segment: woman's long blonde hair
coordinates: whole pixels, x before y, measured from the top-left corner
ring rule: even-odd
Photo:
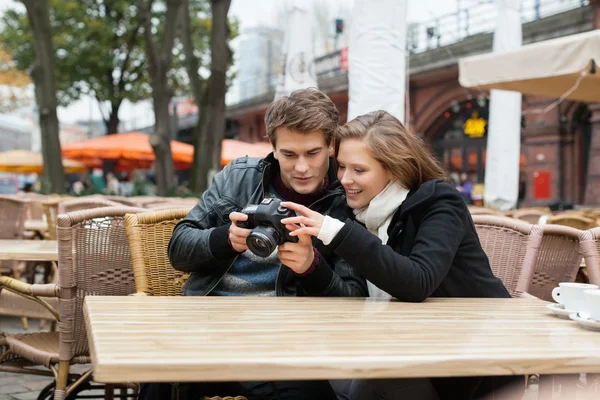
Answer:
[[[421,138],[408,132],[399,120],[387,112],[380,110],[359,116],[340,127],[336,133],[335,142],[335,153],[337,158],[341,141],[348,139],[364,139],[367,143],[370,154],[376,160],[387,170],[391,173],[394,180],[411,190],[419,187],[426,181],[437,178],[446,179],[447,175],[444,169],[427,148]]]

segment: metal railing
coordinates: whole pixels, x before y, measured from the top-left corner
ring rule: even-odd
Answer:
[[[462,7],[456,11],[423,22],[409,23],[407,30],[407,51],[411,54],[417,54],[456,43],[470,36],[493,32],[496,24],[497,12],[497,7],[494,0],[461,0]],[[525,23],[552,16],[560,13],[589,5],[590,0],[523,0],[521,7],[521,21]],[[257,74],[238,81],[232,90],[239,90],[239,101],[245,101],[274,91],[277,74],[276,70],[271,74]],[[317,58],[317,62],[326,57],[322,56]],[[333,72],[328,70],[327,75]]]
[[[497,15],[497,6],[493,0],[480,0],[464,2],[465,7],[451,13],[443,15],[428,21],[416,23],[409,23],[407,30],[407,48],[413,54],[448,45],[461,41],[467,37],[479,34],[492,32],[495,28]],[[589,5],[589,0],[524,0],[521,6],[521,21],[525,23],[555,15],[565,11]]]

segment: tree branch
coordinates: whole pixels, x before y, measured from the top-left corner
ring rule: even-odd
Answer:
[[[200,62],[194,53],[194,47],[192,41],[192,36],[190,16],[190,9],[189,0],[184,0],[182,22],[182,33],[181,37],[183,44],[186,61],[187,72],[191,83],[192,89],[195,99],[196,105],[199,106],[201,101],[203,85],[199,76]]]
[[[132,33],[127,44],[127,53],[123,62],[120,68],[120,74],[119,81],[117,86],[121,92],[124,88],[125,84],[124,78],[125,72],[129,62],[131,53],[132,53],[138,32],[142,24],[138,24]]]
[[[144,35],[146,43],[146,52],[148,59],[150,70],[153,71],[152,75],[154,75],[159,67],[158,56],[152,33],[151,18],[151,9],[153,0],[149,0],[149,4],[144,0],[138,0],[138,8],[139,12],[142,17],[144,28]]]
[[[108,125],[108,118],[104,116],[104,111],[102,108],[102,102],[100,98],[96,95],[95,96],[96,100],[97,100],[100,113],[104,123],[106,124],[104,125]]]
[[[160,56],[161,62],[161,67],[167,72],[170,68],[171,62],[173,57],[172,52],[173,47],[177,31],[177,21],[179,18],[182,11],[182,0],[167,0],[166,26],[166,30],[164,34],[163,43]]]

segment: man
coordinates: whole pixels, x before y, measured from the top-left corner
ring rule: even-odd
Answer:
[[[184,287],[185,294],[195,296],[329,296],[368,297],[365,281],[346,263],[330,251],[318,239],[313,242],[309,236],[301,236],[297,243],[287,242],[281,245],[268,257],[260,258],[247,249],[246,239],[252,231],[238,226],[248,216],[239,212],[247,205],[258,204],[265,198],[276,198],[295,202],[344,221],[350,214],[346,203],[343,189],[337,180],[330,154],[333,136],[338,125],[339,114],[333,102],[326,95],[314,88],[297,91],[272,103],[267,111],[265,119],[268,136],[274,151],[264,159],[241,158],[233,161],[214,177],[213,183],[190,213],[175,228],[168,249],[169,258],[175,269],[192,273]],[[240,383],[248,397],[269,398],[276,393],[280,399],[335,398],[328,382],[248,382]],[[225,393],[232,396],[241,393]]]

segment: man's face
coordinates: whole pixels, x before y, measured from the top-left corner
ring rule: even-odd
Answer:
[[[309,133],[299,133],[280,126],[276,131],[276,145],[274,145],[274,156],[279,161],[280,167],[280,173],[283,183],[289,188],[300,194],[308,194],[317,192],[322,188],[322,184],[328,170],[329,164],[329,156],[328,147],[323,134],[321,131],[317,131]]]

